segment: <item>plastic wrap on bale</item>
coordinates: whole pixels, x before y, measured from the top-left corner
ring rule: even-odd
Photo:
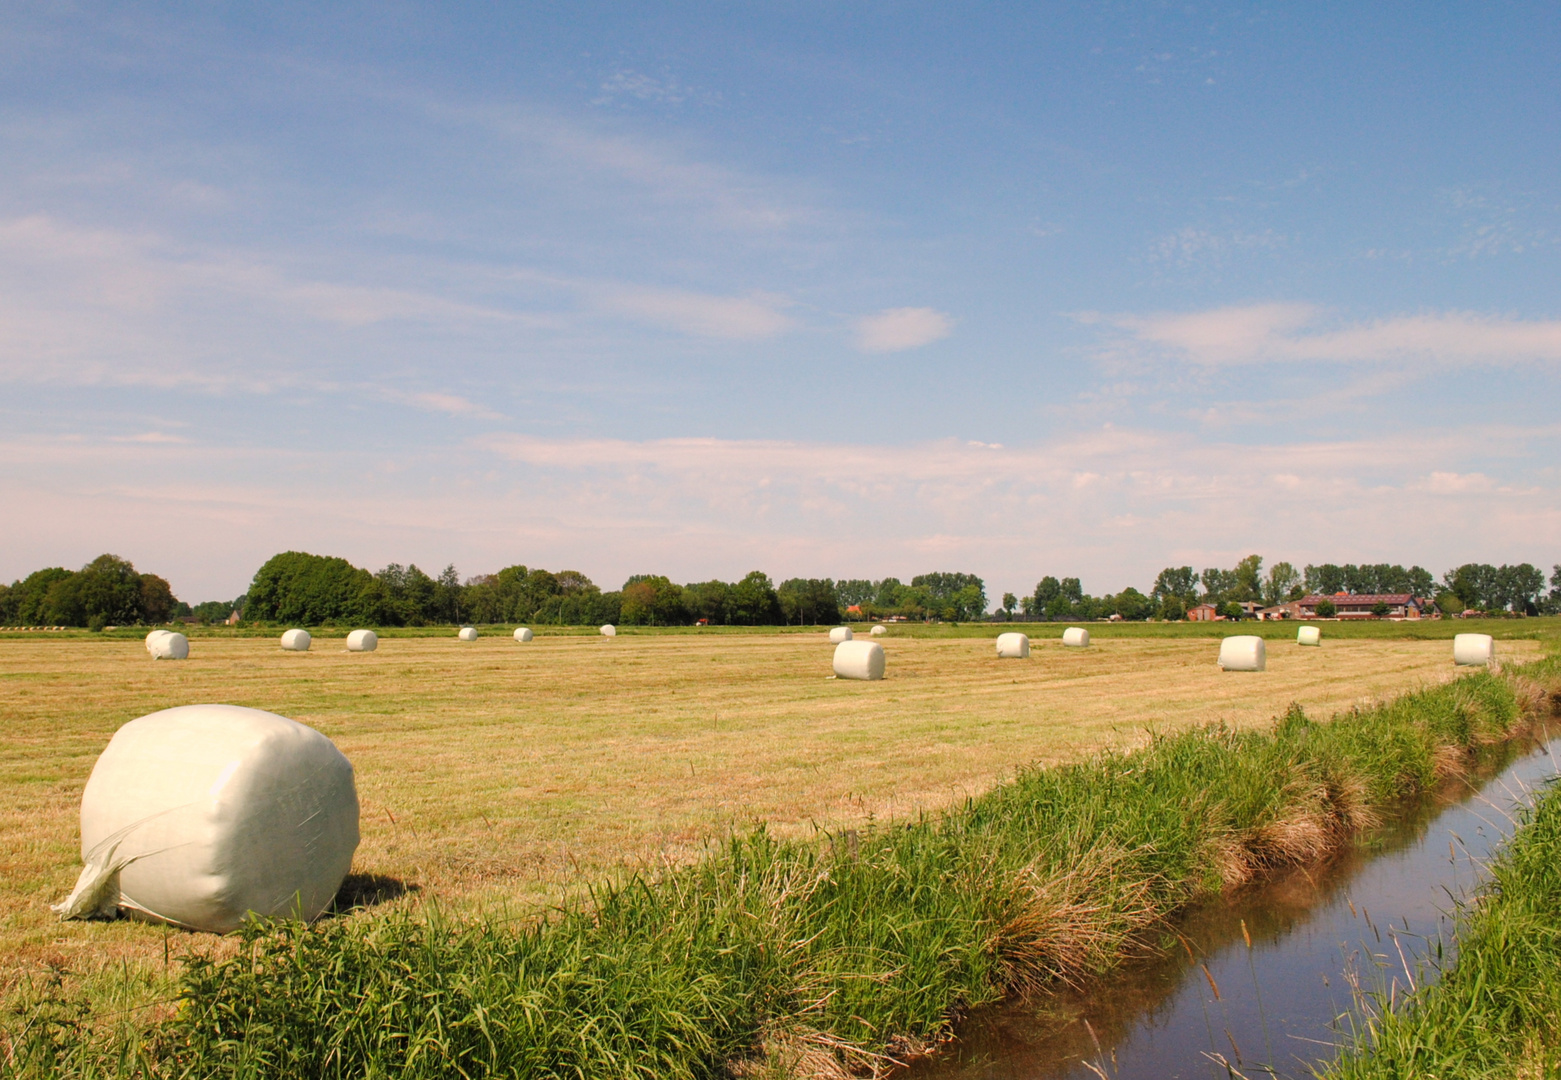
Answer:
[[[874,625],[870,631],[871,636],[880,636],[887,633],[887,628],[883,625]]]
[[[119,728],[98,760],[85,786],[81,806],[81,851],[85,866],[70,897],[53,909],[64,918],[109,917],[117,910],[138,918],[221,934],[234,930],[250,915],[315,919],[330,905],[350,867],[359,838],[359,808],[351,765],[326,736],[293,720],[261,710],[227,705],[191,705],[151,713]]]
[[[154,660],[183,660],[188,658],[189,650],[189,639],[182,633],[164,631],[148,641],[147,648]]]
[[[280,637],[280,645],[283,650],[303,652],[310,649],[312,641],[311,635],[305,630],[296,628],[285,631]]]
[[[885,656],[883,648],[875,642],[850,640],[841,642],[836,646],[833,657],[833,669],[837,677],[844,679],[871,681],[883,679],[885,670]]]
[[[458,638],[462,641],[476,641],[478,638],[478,631],[473,627],[468,626],[461,628],[458,632]]]
[[[616,636],[617,632],[616,627],[612,624],[605,624],[600,627],[599,631],[602,636],[611,638]]]
[[[1453,653],[1455,664],[1461,666],[1488,666],[1495,658],[1494,640],[1491,635],[1476,633],[1463,633],[1455,635]]]
[[[1090,635],[1087,629],[1076,627],[1070,627],[1063,632],[1062,643],[1068,647],[1088,647],[1090,643]]]
[[[1299,627],[1297,635],[1297,643],[1302,646],[1320,646],[1321,631],[1319,627],[1307,625]]]
[[[514,641],[523,643],[532,641],[534,636],[532,630],[522,627],[515,630],[513,635]]]
[[[1226,671],[1261,672],[1266,670],[1266,649],[1264,641],[1261,637],[1250,635],[1239,635],[1224,638],[1221,643],[1217,662],[1219,667]]]
[[[853,631],[848,627],[843,626],[834,628],[829,631],[829,641],[833,644],[838,644],[842,642],[853,640],[854,636]]]
[[[358,629],[349,633],[346,640],[346,647],[349,652],[372,652],[377,649],[378,639],[377,635],[374,631],[365,629]]]
[[[1030,645],[1027,635],[1017,632],[1006,632],[999,635],[996,640],[996,650],[999,658],[1027,658],[1030,654]]]

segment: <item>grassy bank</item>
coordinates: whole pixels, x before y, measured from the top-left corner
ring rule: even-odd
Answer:
[[[830,1075],[879,1070],[935,1045],[961,1009],[1107,968],[1167,914],[1193,899],[1277,866],[1317,859],[1445,776],[1462,770],[1479,747],[1509,738],[1549,702],[1535,682],[1480,673],[1322,724],[1293,711],[1267,733],[1208,728],[1158,738],[1143,749],[1030,771],[943,814],[805,840],[782,840],[760,832],[729,842],[693,866],[607,888],[537,924],[445,919],[433,910],[341,918],[316,927],[254,927],[237,947],[187,965],[176,1012],[141,1038],[116,1041],[56,1001],[33,999],[26,1028],[10,1028],[16,1073],[337,1077]],[[1530,667],[1527,677],[1555,685],[1561,668],[1554,660]]]
[[[1358,1041],[1326,1075],[1332,1080],[1419,1080],[1553,1077],[1561,1074],[1561,786],[1552,786],[1495,861],[1490,880],[1460,921],[1457,960],[1440,978],[1393,1011],[1376,1001]]]

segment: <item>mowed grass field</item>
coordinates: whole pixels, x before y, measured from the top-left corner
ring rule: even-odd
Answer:
[[[1455,677],[1449,640],[1370,635],[1330,638],[1317,650],[1273,639],[1265,674],[1222,673],[1214,637],[1133,635],[1115,627],[1084,651],[1036,636],[1029,660],[997,660],[992,642],[1000,626],[945,635],[893,632],[885,639],[889,676],[878,684],[832,680],[826,633],[624,633],[616,638],[547,634],[524,646],[495,631],[470,644],[445,636],[384,637],[375,654],[347,654],[340,637],[318,637],[311,653],[283,653],[273,637],[196,637],[187,662],[152,662],[138,638],[0,636],[0,951],[7,981],[49,965],[84,975],[123,960],[161,962],[170,933],[140,924],[59,924],[46,906],[67,894],[80,868],[77,821],[80,793],[95,759],[118,726],[145,713],[180,704],[219,702],[269,709],[313,726],[330,736],[354,763],[362,809],[362,841],[353,870],[403,884],[446,908],[526,917],[575,888],[632,869],[695,858],[709,841],[763,822],[782,834],[841,828],[938,809],[990,786],[1022,764],[1074,758],[1101,747],[1139,744],[1148,732],[1216,721],[1238,726],[1265,725],[1294,701],[1317,717]],[[1514,662],[1539,656],[1539,640],[1505,640],[1498,655]],[[174,952],[212,939],[174,933]]]

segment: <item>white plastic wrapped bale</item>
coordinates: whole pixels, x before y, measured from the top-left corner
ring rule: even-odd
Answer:
[[[882,625],[876,625],[871,628],[870,632],[871,636],[881,636],[887,634],[887,628]]]
[[[1027,658],[1030,654],[1030,645],[1027,635],[1017,632],[1006,632],[999,635],[996,640],[996,650],[999,658]]]
[[[166,659],[179,660],[187,659],[189,652],[189,642],[186,636],[181,633],[165,631],[159,636],[150,640],[147,646],[153,660],[162,660]]]
[[[841,626],[831,629],[829,633],[829,639],[832,644],[837,644],[844,642],[853,640],[854,636],[853,631],[848,627]]]
[[[81,798],[82,871],[71,895],[53,909],[65,919],[112,915],[118,908],[135,917],[218,933],[233,931],[249,914],[315,919],[330,904],[347,873],[359,840],[359,811],[352,766],[328,738],[313,729],[270,712],[228,705],[192,705],[163,710],[130,722],[116,732],[94,766]]]
[[[1320,628],[1308,625],[1299,627],[1297,637],[1297,643],[1302,646],[1320,646]]]
[[[522,627],[515,630],[513,636],[515,641],[524,643],[532,641],[534,636],[532,630]]]
[[[150,655],[153,651],[153,642],[159,638],[168,635],[170,631],[163,629],[154,629],[147,634],[145,640],[145,647]]]
[[[1241,671],[1260,672],[1266,670],[1266,653],[1264,640],[1260,637],[1252,635],[1240,635],[1222,639],[1217,663],[1220,668],[1226,671]]]
[[[1487,666],[1495,659],[1494,641],[1491,635],[1475,633],[1459,633],[1454,638],[1453,652],[1455,664],[1462,666]]]
[[[346,640],[346,647],[349,652],[371,652],[376,650],[378,641],[377,634],[373,631],[365,629],[358,629],[349,633]]]
[[[605,637],[615,637],[617,632],[615,626],[611,624],[606,624],[600,627],[600,634]]]
[[[478,639],[478,631],[473,627],[462,627],[458,632],[458,638],[462,641],[474,641]]]
[[[287,630],[281,635],[280,642],[282,650],[304,652],[309,650],[312,642],[311,636],[307,631],[295,628]]]
[[[848,640],[837,643],[833,658],[833,670],[838,678],[870,681],[883,679],[885,670],[885,655],[882,646],[875,642]]]
[[[1090,643],[1090,634],[1086,629],[1075,627],[1070,627],[1063,633],[1062,642],[1066,647],[1088,647]]]

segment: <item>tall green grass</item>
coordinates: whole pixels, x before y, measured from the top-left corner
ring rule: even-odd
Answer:
[[[1495,861],[1491,878],[1462,920],[1457,933],[1458,956],[1448,971],[1393,1012],[1380,1000],[1373,1002],[1357,1041],[1326,1074],[1332,1080],[1410,1080],[1552,1077],[1561,1075],[1561,788],[1552,786]]]
[[[1317,858],[1463,765],[1477,748],[1509,738],[1523,722],[1524,704],[1510,679],[1483,673],[1320,724],[1293,710],[1266,735],[1213,727],[1154,739],[1146,748],[1061,767],[1032,769],[943,815],[800,842],[780,841],[762,831],[727,842],[693,867],[597,890],[587,902],[530,923],[452,921],[435,910],[360,915],[315,925],[253,924],[235,953],[190,962],[181,978],[177,1012],[134,1039],[102,1037],[57,999],[37,998],[25,1033],[10,1025],[8,1073],[193,1077],[711,1077],[735,1074],[835,1076],[875,1071],[933,1046],[963,1010],[1018,990],[1036,989],[1106,970],[1160,920],[1188,902],[1275,865]],[[1553,661],[1534,673],[1555,681],[1561,671]]]

